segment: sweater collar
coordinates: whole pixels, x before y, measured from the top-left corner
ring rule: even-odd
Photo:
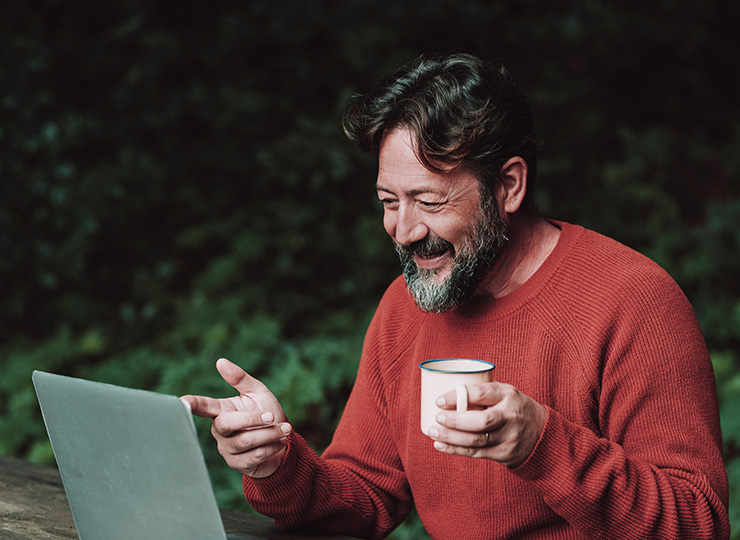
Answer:
[[[440,316],[447,315],[467,323],[485,322],[506,316],[518,310],[538,296],[556,273],[578,239],[585,230],[583,227],[559,221],[548,220],[554,225],[561,229],[561,234],[555,247],[546,260],[528,280],[515,290],[505,296],[498,298],[477,297],[468,300],[453,310]]]

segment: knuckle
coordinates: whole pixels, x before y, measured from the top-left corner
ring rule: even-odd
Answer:
[[[267,457],[267,451],[265,447],[258,447],[252,451],[252,455],[251,455],[253,463],[258,463],[264,461]]]
[[[495,409],[491,408],[487,408],[484,412],[483,416],[484,424],[481,429],[490,429],[496,425],[498,415]]]
[[[226,425],[226,421],[223,415],[219,415],[212,421],[211,431],[214,436],[219,435],[225,432],[227,427]]]
[[[497,411],[489,408],[486,412],[486,420],[485,424],[482,429],[486,431],[493,431],[500,428],[502,424],[502,415]]]
[[[485,449],[478,447],[474,448],[471,448],[469,453],[470,457],[477,458],[481,458],[486,457]]]
[[[222,437],[223,430],[222,426],[222,422],[217,418],[212,422],[211,429],[211,433],[214,438],[218,441],[223,438]]]
[[[485,395],[485,391],[482,383],[476,383],[472,384],[467,384],[466,387],[468,395],[469,402],[477,402]]]

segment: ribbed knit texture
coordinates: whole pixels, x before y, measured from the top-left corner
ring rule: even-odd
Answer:
[[[287,457],[275,475],[258,481],[244,478],[245,495],[255,508],[285,527],[309,524],[313,530],[373,538],[386,536],[415,504],[426,529],[434,539],[728,538],[728,481],[723,464],[715,385],[711,363],[692,308],[674,281],[654,263],[618,243],[577,226],[556,222],[563,232],[553,253],[527,283],[502,299],[468,303],[448,314],[434,315],[419,312],[400,278],[389,287],[368,330],[356,383],[330,447],[320,459],[297,434],[291,435]],[[548,408],[548,419],[537,446],[525,463],[513,470],[492,461],[447,455],[436,451],[419,427],[420,361],[448,357],[478,358],[495,363],[494,379],[513,385]]]

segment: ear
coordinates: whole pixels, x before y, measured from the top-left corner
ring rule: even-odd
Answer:
[[[498,188],[498,203],[501,210],[508,214],[513,214],[519,210],[523,202],[527,189],[527,179],[528,169],[526,161],[520,157],[516,156],[509,159],[503,166],[501,170],[500,181]]]

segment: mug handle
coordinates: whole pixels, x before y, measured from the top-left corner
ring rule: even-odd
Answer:
[[[456,401],[457,399],[456,408],[456,412],[464,412],[468,410],[468,394],[466,384],[459,381],[454,383],[454,388],[456,392]]]

